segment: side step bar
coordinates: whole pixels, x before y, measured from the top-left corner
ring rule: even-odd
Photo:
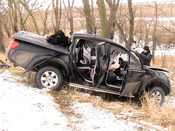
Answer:
[[[76,87],[82,89],[94,91],[99,92],[112,94],[116,95],[120,95],[120,93],[118,92],[107,89],[104,89],[93,87],[88,86],[74,83],[69,83],[69,86],[74,87]]]

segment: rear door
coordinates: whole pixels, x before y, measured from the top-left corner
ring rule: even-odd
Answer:
[[[130,52],[129,66],[126,72],[125,78],[125,82],[124,80],[123,86],[121,90],[121,96],[131,96],[132,94],[137,92],[140,85],[144,77],[145,72],[146,71],[141,68],[143,68],[140,60],[136,55],[134,52]]]
[[[99,87],[100,83],[101,84],[105,77],[107,71],[108,65],[109,67],[110,55],[110,45],[109,43],[101,42],[102,43],[98,43],[96,46],[96,62],[93,73],[93,79],[92,77],[93,83],[93,84],[95,87]]]

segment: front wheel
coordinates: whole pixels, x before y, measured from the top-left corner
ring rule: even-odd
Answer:
[[[162,88],[160,87],[153,87],[150,91],[148,95],[151,101],[153,101],[155,103],[162,105],[165,100],[165,94]]]
[[[63,76],[60,70],[55,67],[49,66],[45,67],[44,67],[38,70],[37,74],[36,72],[35,80],[37,87],[41,89],[43,88],[54,89],[52,90],[57,90],[62,86],[63,82]]]

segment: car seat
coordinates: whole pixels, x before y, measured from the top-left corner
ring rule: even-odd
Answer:
[[[94,67],[96,58],[95,53],[95,48],[92,48],[91,51],[90,56],[91,54],[90,59],[90,64],[89,65],[79,66],[77,67],[80,72],[80,73],[85,74],[89,74],[92,67],[93,68]]]

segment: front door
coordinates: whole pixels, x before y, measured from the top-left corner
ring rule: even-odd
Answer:
[[[138,89],[141,83],[144,76],[145,72],[142,68],[142,65],[139,58],[136,56],[134,52],[130,52],[130,59],[129,66],[126,72],[125,78],[122,89],[121,90],[121,96],[130,96],[134,93],[137,92]]]
[[[77,68],[77,64],[79,60],[78,56],[83,55],[81,51],[80,53],[81,49],[82,44],[83,46],[83,40],[76,38],[74,38],[72,44],[72,46],[70,48],[71,52],[70,57],[70,64],[72,75],[72,79],[71,77],[70,82],[81,84],[85,84],[83,83],[85,82],[83,77],[82,76],[78,71]]]
[[[100,44],[99,42],[96,46],[96,63],[94,69],[93,76],[92,81],[93,79],[93,84],[95,87],[99,87],[99,86],[104,79],[104,78],[106,74],[107,69],[109,65],[110,57],[110,45],[108,43],[102,42]]]

